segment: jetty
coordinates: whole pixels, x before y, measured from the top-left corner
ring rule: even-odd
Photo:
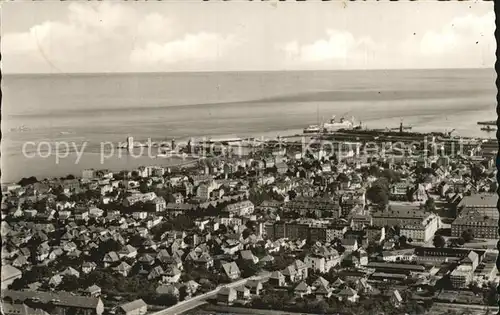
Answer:
[[[496,126],[497,124],[497,122],[495,121],[478,121],[477,124],[480,125],[485,125]]]

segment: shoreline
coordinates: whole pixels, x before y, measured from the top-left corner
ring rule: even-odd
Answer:
[[[147,156],[135,158],[126,155],[119,157],[115,154],[112,158],[106,159],[104,163],[100,163],[100,153],[89,152],[83,154],[80,161],[76,162],[78,157],[76,153],[73,153],[56,163],[55,158],[55,154],[47,158],[36,157],[31,159],[24,157],[22,161],[17,160],[17,163],[26,163],[30,165],[30,170],[28,175],[24,174],[10,174],[6,176],[5,172],[1,172],[0,181],[1,185],[17,184],[22,178],[35,177],[39,180],[52,179],[72,175],[76,178],[81,178],[83,169],[108,170],[114,172],[118,172],[124,170],[131,171],[140,166],[158,166],[175,168],[187,164],[195,163],[199,159],[195,158],[168,157],[150,158]],[[10,165],[5,165],[2,160],[2,168],[6,169]],[[49,175],[47,171],[51,171]]]
[[[34,176],[38,179],[49,178],[71,175],[78,177],[83,169],[107,169],[111,171],[132,170],[140,166],[154,165],[168,167],[178,167],[200,159],[196,157],[167,156],[163,157],[158,156],[152,157],[147,155],[135,156],[127,153],[125,149],[112,149],[111,157],[105,154],[105,161],[102,160],[103,153],[99,153],[98,146],[94,145],[88,146],[88,152],[69,151],[71,152],[60,152],[66,154],[58,161],[57,152],[49,153],[48,157],[40,156],[30,157],[18,152],[3,152],[7,158],[3,160],[2,167],[13,172],[3,172],[0,181],[2,185],[16,182],[24,178]],[[212,143],[240,141],[251,139],[255,141],[274,141],[280,138],[286,140],[303,137],[308,138],[312,137],[327,138],[333,137],[333,134],[308,134],[296,129],[289,129],[285,132],[267,132],[252,134],[246,134],[242,136],[223,134],[216,136],[204,137]],[[360,135],[347,133],[338,135],[347,139],[338,141],[356,141],[355,139],[367,138],[364,140],[378,139],[377,130],[373,129],[371,133],[363,129]],[[430,132],[416,130],[412,132],[404,132],[409,135],[400,135],[396,132],[385,135],[383,131],[380,136],[394,141],[399,139],[417,137],[416,134],[425,135]],[[204,138],[193,136],[192,138],[177,138],[177,142],[187,144],[189,139],[199,140]],[[476,137],[464,136],[463,139],[477,139],[489,141],[489,137]],[[140,147],[140,151],[144,150],[161,149],[155,147]],[[20,169],[14,165],[27,165]],[[33,155],[34,152],[27,152]],[[13,161],[16,156],[19,157]]]

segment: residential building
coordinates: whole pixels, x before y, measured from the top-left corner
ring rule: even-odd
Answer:
[[[226,263],[222,265],[223,270],[229,279],[234,280],[240,278],[241,274],[240,270],[238,266],[235,262],[230,262],[232,263]]]
[[[285,280],[286,282],[285,276],[279,271],[275,271],[273,272],[272,272],[269,279],[269,283],[274,286],[281,287],[285,285]]]
[[[240,255],[243,260],[251,261],[252,263],[256,264],[259,262],[259,258],[254,255],[250,250],[242,250],[241,252],[240,250]]]
[[[242,285],[235,288],[235,289],[237,293],[237,299],[240,300],[246,300],[250,298],[250,289],[245,286],[246,285]]]
[[[325,236],[325,241],[329,243],[335,240],[336,239],[341,239],[345,236],[344,235],[347,230],[348,226],[347,224],[336,224],[329,226],[325,229],[326,237]]]
[[[10,265],[3,264],[1,268],[1,289],[7,289],[9,285],[11,285],[14,281],[14,280],[18,279],[22,277],[22,272],[18,269]]]
[[[484,193],[479,194],[473,194],[469,196],[465,196],[460,202],[457,207],[459,211],[459,213],[465,209],[476,209],[477,213],[486,217],[491,218],[497,220],[499,219],[499,213],[497,207],[498,198],[498,194]]]
[[[82,172],[82,178],[85,179],[92,179],[96,177],[96,170],[92,169],[84,169]]]
[[[471,282],[473,278],[473,271],[471,267],[466,265],[462,266],[463,265],[459,265],[450,275],[450,279],[454,288],[462,289],[463,288],[467,288]]]
[[[408,192],[411,186],[410,184],[405,182],[400,182],[402,183],[397,183],[393,184],[390,188],[390,192],[389,196],[390,200],[401,201],[408,201]]]
[[[390,293],[390,300],[392,304],[395,308],[399,308],[402,306],[403,302],[403,300],[398,290],[395,290]]]
[[[385,227],[381,227],[371,226],[364,229],[366,237],[369,242],[381,243],[385,238]]]
[[[237,298],[237,291],[233,288],[229,287],[225,287],[221,289],[220,289],[217,294],[217,301],[220,303],[228,304],[232,304]]]
[[[340,255],[334,250],[326,250],[323,252],[315,251],[311,254],[307,255],[304,260],[305,263],[309,269],[323,273],[327,273],[330,269],[334,267],[340,263],[341,259]]]
[[[95,297],[99,297],[101,295],[102,291],[100,287],[96,285],[93,285],[91,286],[85,290],[85,292],[88,296]]]
[[[415,260],[419,263],[423,263],[437,265],[448,262],[458,262],[466,257],[470,254],[471,250],[467,249],[455,248],[449,248],[421,247],[417,247],[414,252],[415,256]],[[480,262],[485,251],[478,250],[474,250],[478,255],[479,262]]]
[[[138,299],[138,300],[133,301],[119,306],[116,313],[118,314],[129,315],[143,315],[147,313],[147,305],[142,299]]]
[[[103,314],[104,306],[100,298],[74,295],[66,292],[53,292],[31,291],[25,291],[3,290],[2,293],[2,303],[8,300],[12,304],[22,304],[28,301],[36,300],[40,306],[40,309],[45,309],[50,308],[55,309],[57,314],[73,314],[77,313],[87,315],[99,315]]]
[[[244,285],[250,290],[250,294],[255,295],[260,295],[260,293],[263,289],[263,285],[261,281],[257,280],[250,280]]]
[[[345,249],[348,252],[352,252],[357,250],[359,246],[358,243],[357,239],[345,239],[345,238],[341,240],[342,245]]]
[[[329,198],[298,197],[285,204],[284,209],[286,211],[293,212],[297,212],[304,216],[310,213],[315,213],[320,215],[317,217],[321,217],[323,213],[328,213],[331,217],[335,218],[339,218],[341,215],[341,208],[338,200]]]
[[[226,212],[234,215],[243,216],[252,214],[254,211],[254,205],[251,201],[245,200],[246,201],[241,201],[236,203],[230,204],[223,208],[222,212]]]
[[[361,213],[357,214],[354,214],[351,218],[351,223],[350,225],[352,229],[359,230],[363,230],[366,226],[376,225],[373,220],[372,216],[370,214],[366,213]]]
[[[439,217],[434,214],[429,214],[423,218],[420,224],[409,224],[400,226],[400,236],[406,236],[407,239],[411,239],[418,242],[426,242],[433,238],[434,234],[439,228],[439,224],[440,220]]]
[[[145,194],[138,193],[134,194],[125,198],[123,202],[123,205],[127,207],[133,205],[138,202],[144,202],[142,203],[150,202],[154,201],[157,197],[157,195],[153,192],[143,193]]]
[[[464,231],[470,231],[475,238],[482,239],[498,239],[498,220],[491,217],[486,216],[481,213],[482,209],[474,208],[465,208],[460,214],[458,218],[453,221],[451,225],[452,233],[452,237],[460,237]]]
[[[377,211],[372,213],[373,225],[378,226],[394,226],[413,225],[417,225],[421,224],[423,220],[429,216],[429,214],[424,212],[425,211],[417,206],[411,205],[390,205],[387,210],[381,211]]]
[[[199,184],[199,185],[196,192],[197,197],[204,201],[209,200],[212,192],[219,188],[219,185],[213,180],[209,180],[207,181]]]
[[[357,291],[347,286],[344,289],[338,293],[337,296],[340,301],[347,301],[352,303],[356,303],[359,299],[359,295],[358,295]]]
[[[295,287],[294,292],[294,294],[300,297],[311,294],[312,290],[310,286],[304,281],[302,281]]]

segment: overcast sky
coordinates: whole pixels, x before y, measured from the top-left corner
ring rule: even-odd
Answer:
[[[437,68],[474,68],[493,67],[495,59],[494,19],[493,2],[354,2],[279,2],[274,4],[257,1],[250,2],[71,2],[8,2],[2,4],[2,65],[4,73],[36,73],[184,71],[281,70]]]

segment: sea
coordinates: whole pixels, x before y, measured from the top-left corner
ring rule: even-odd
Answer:
[[[368,128],[398,127],[401,122],[417,131],[454,131],[455,135],[494,138],[495,134],[481,131],[476,121],[496,120],[496,72],[492,69],[436,70],[306,71],[250,72],[144,73],[109,74],[62,74],[4,75],[2,79],[2,106],[1,183],[15,182],[24,177],[35,176],[40,179],[71,174],[80,176],[82,170],[88,168],[119,170],[130,169],[143,165],[173,165],[180,162],[175,158],[152,158],[148,153],[138,158],[115,148],[130,136],[137,141],[166,141],[208,137],[212,139],[243,137],[274,137],[300,133],[308,125],[326,122],[332,115],[352,117]]]

